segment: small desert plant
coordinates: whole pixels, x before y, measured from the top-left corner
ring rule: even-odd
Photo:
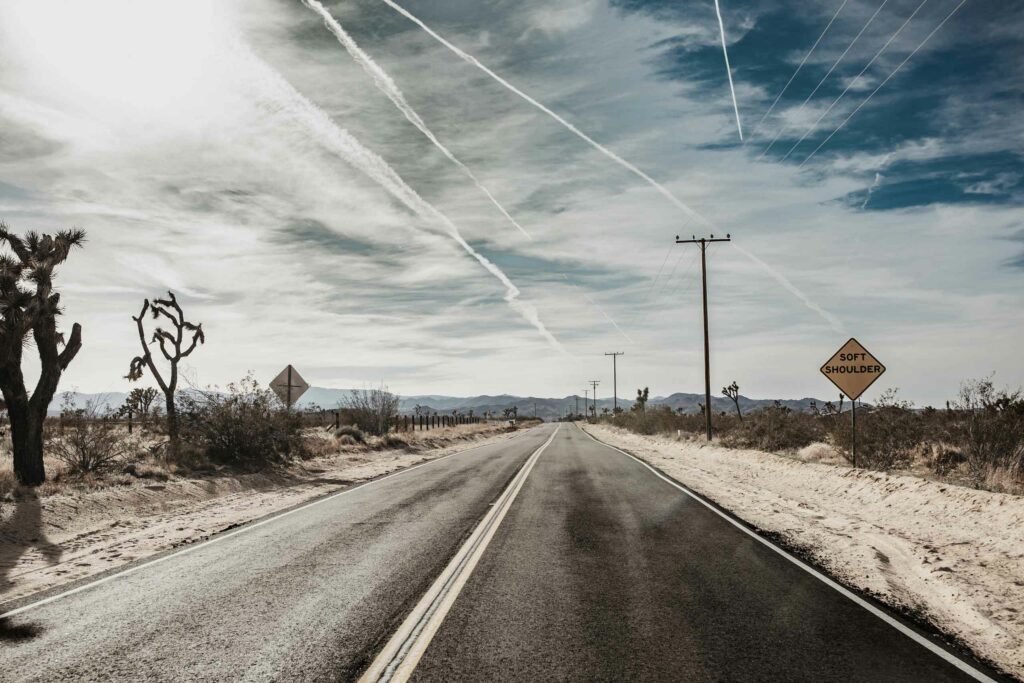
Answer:
[[[284,408],[272,391],[261,387],[254,377],[250,375],[237,383],[229,385],[226,392],[190,393],[180,398],[181,434],[183,440],[193,452],[216,463],[245,470],[256,470],[271,465],[279,465],[305,455],[305,438],[302,433],[302,414]]]
[[[1024,478],[1024,399],[1019,391],[996,390],[991,378],[977,380],[967,380],[961,386],[959,399],[953,407],[950,429],[951,440],[956,444],[966,460],[970,476],[976,485],[981,485],[1001,471],[1016,481]]]
[[[353,391],[346,401],[347,407],[353,420],[358,428],[363,432],[377,436],[385,436],[396,422],[399,403],[399,397],[389,391],[385,385],[378,388]]]
[[[343,425],[334,431],[334,436],[340,440],[344,437],[347,437],[349,443],[354,444],[361,444],[365,443],[365,435],[359,428],[351,425]]]
[[[100,473],[110,469],[121,462],[132,453],[134,447],[112,415],[100,408],[99,401],[91,400],[82,408],[76,408],[70,394],[65,394],[60,417],[60,429],[47,434],[46,450],[67,466],[68,473],[76,475]]]
[[[912,409],[913,404],[898,398],[896,389],[888,389],[881,395],[874,406],[860,408],[857,417],[856,450],[857,465],[871,469],[888,470],[906,467],[911,463],[914,449],[921,440],[923,433],[922,417]],[[833,415],[830,432],[833,442],[842,455],[849,461],[853,463],[853,434],[850,414]]]
[[[722,435],[723,442],[726,446],[753,448],[766,451],[797,450],[819,441],[824,437],[824,431],[818,418],[810,414],[793,410],[777,402],[772,406],[760,409],[748,414],[747,420],[740,420],[736,427]]]

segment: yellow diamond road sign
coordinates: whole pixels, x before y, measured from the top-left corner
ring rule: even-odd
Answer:
[[[875,358],[855,339],[851,338],[821,368],[821,372],[851,400],[857,400],[885,371],[885,367]]]

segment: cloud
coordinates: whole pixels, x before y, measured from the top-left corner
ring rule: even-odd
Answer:
[[[603,352],[623,349],[619,387],[646,386],[661,394],[702,387],[699,263],[689,254],[652,290],[649,284],[681,229],[679,211],[646,185],[457,58],[382,3],[336,3],[329,8],[400,89],[410,106],[536,238],[527,244],[470,182],[404,118],[310,12],[294,2],[178,3],[156,11],[177,32],[150,38],[138,12],[111,13],[116,1],[71,11],[86,41],[109,40],[111,48],[81,58],[93,67],[128,47],[169,86],[163,92],[126,64],[83,77],[55,36],[45,53],[23,36],[40,35],[61,2],[43,12],[13,0],[0,6],[0,109],[8,146],[0,167],[0,215],[16,230],[84,226],[91,240],[61,271],[67,320],[84,323],[86,345],[65,379],[85,390],[120,389],[124,360],[136,352],[130,319],[145,297],[173,285],[188,289],[187,312],[208,330],[208,344],[190,360],[199,381],[223,384],[251,369],[267,379],[291,361],[314,383],[350,387],[382,379],[400,393],[503,393],[562,395],[583,390],[579,380],[610,373]],[[738,144],[713,7],[675,2],[416,4],[425,21],[630,161],[737,239],[887,362],[887,379],[919,404],[937,403],[965,377],[995,371],[1009,385],[1024,381],[1012,342],[1022,328],[1020,288],[1021,153],[1019,16],[992,4],[972,3],[849,123],[804,172]],[[831,391],[816,369],[843,340],[831,325],[759,266],[729,248],[709,251],[713,380],[734,378],[755,396],[804,396]],[[722,5],[741,115],[762,114],[834,11],[837,2]],[[237,36],[338,127],[381,158],[410,189],[453,221],[468,244],[504,272],[571,354],[560,355],[500,299],[506,290],[435,221],[405,205],[343,159],[223,50]],[[819,114],[913,8],[891,2],[802,114],[796,108],[874,11],[878,2],[852,0],[780,106],[780,117],[800,123],[808,110]],[[913,32],[876,66],[883,78],[925,34]],[[180,53],[194,38],[204,59]],[[868,205],[859,209],[888,157]],[[934,22],[949,7],[935,0]],[[616,320],[629,342],[600,312]]]

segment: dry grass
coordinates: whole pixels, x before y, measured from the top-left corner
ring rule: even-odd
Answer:
[[[121,426],[123,438],[132,442],[131,456],[120,460],[112,467],[100,472],[73,473],[66,464],[49,452],[43,456],[47,476],[46,481],[34,490],[34,494],[43,497],[74,491],[86,492],[121,486],[144,485],[149,483],[204,478],[225,469],[203,458],[186,455],[178,462],[169,462],[164,458],[161,446],[166,437],[138,429],[129,437],[125,428]],[[302,434],[305,446],[304,461],[345,457],[352,462],[371,462],[384,451],[425,451],[511,430],[502,422],[450,426],[425,431],[392,432],[382,437],[365,437],[356,428],[344,427],[338,430],[320,427],[305,428]],[[0,502],[15,500],[32,493],[18,484],[13,472],[9,440],[0,440]],[[519,428],[532,426],[533,422],[521,422]],[[302,462],[295,467],[302,468]]]

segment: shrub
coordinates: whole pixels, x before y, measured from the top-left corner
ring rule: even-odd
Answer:
[[[341,441],[343,437],[347,437],[347,443],[353,444],[357,443],[361,444],[365,443],[365,437],[362,431],[357,427],[349,425],[343,425],[334,431],[334,436]]]
[[[819,418],[815,415],[795,411],[776,402],[774,406],[760,409],[750,413],[731,430],[723,435],[722,441],[726,446],[750,448],[767,451],[798,450],[823,439],[824,431]]]
[[[46,447],[48,452],[66,465],[68,473],[78,475],[103,472],[110,469],[121,461],[133,451],[133,445],[111,414],[102,409],[96,400],[89,401],[84,408],[76,408],[69,394],[65,394],[62,406],[59,431],[48,430]]]
[[[287,463],[297,456],[304,456],[306,452],[301,413],[286,409],[269,389],[263,389],[250,374],[238,383],[229,385],[226,393],[213,392],[186,395],[180,398],[181,418],[181,435],[191,453],[183,453],[183,457],[202,456],[213,462],[245,470],[254,470],[267,466]]]
[[[950,439],[961,451],[966,461],[969,474],[977,486],[993,478],[1000,479],[999,473],[1003,472],[1011,478],[1019,481],[1024,478],[1024,401],[1019,390],[1015,392],[995,389],[991,377],[980,380],[967,380],[961,386],[959,398],[951,414]]]
[[[856,452],[858,466],[881,470],[889,470],[908,466],[912,460],[913,450],[920,442],[924,433],[922,417],[912,409],[912,403],[897,399],[897,389],[889,389],[882,393],[875,406],[861,408],[857,414]],[[851,416],[847,413],[831,417],[830,435],[838,450],[849,462],[853,462],[853,436]]]
[[[381,440],[381,446],[384,448],[394,449],[395,448],[405,448],[409,445],[407,441],[401,437],[393,434],[386,434]]]
[[[385,436],[396,423],[400,397],[388,391],[387,387],[382,385],[378,388],[353,391],[346,401],[346,406],[349,410],[352,419],[358,427],[363,432],[377,436]]]

